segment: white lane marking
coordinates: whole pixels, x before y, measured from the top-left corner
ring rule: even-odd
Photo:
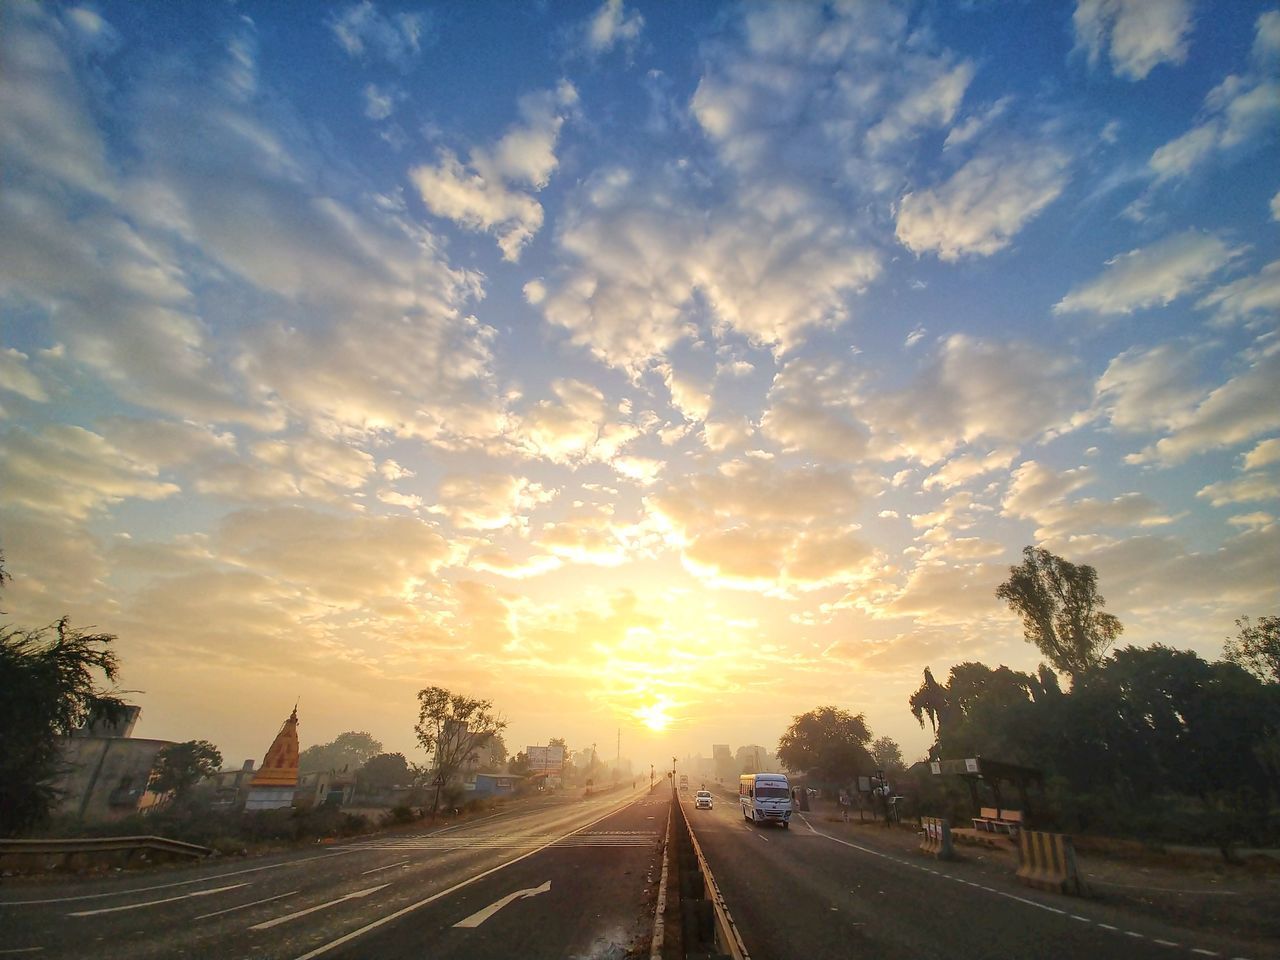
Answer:
[[[1209,950],[1201,948],[1192,948],[1191,952],[1202,955],[1216,957],[1221,955],[1219,953]]]
[[[12,955],[33,953],[43,951],[45,947],[39,946],[33,947],[4,949],[0,949],[0,955]]]
[[[1125,935],[1133,938],[1140,939],[1144,939],[1144,936],[1140,933],[1133,931],[1124,931]]]
[[[398,862],[378,867],[363,872],[359,875],[366,875],[406,864],[411,861],[408,860]]]
[[[357,938],[368,932],[482,879],[507,867],[530,857],[552,846],[555,840],[540,847],[520,855],[458,883],[453,886],[393,912],[299,956],[296,960],[310,960]],[[571,836],[599,823],[631,804],[635,800],[629,800],[565,836]]]
[[[196,891],[178,896],[112,907],[73,912],[66,915],[72,917],[83,917],[116,912],[121,912],[193,898],[206,896],[251,885],[249,882],[240,883],[206,890]]]
[[[1153,938],[1153,942],[1159,945],[1170,947],[1181,948],[1180,944],[1175,942]]]
[[[1116,932],[1118,931],[1118,928],[1112,925],[1104,923],[1099,922],[1098,925],[1101,928]]]
[[[757,837],[761,840],[765,842],[769,842],[768,838],[764,837],[764,836],[757,833]]]
[[[330,901],[323,903],[251,926],[249,930],[260,930],[267,929],[292,920],[344,902],[350,900],[366,897],[390,885],[383,884],[378,886],[356,891]]]
[[[1071,919],[1087,923],[1094,922],[1089,918],[1085,917],[1072,914],[1074,915],[1070,915]]]
[[[551,891],[551,881],[549,880],[535,888],[529,888],[513,892],[462,920],[454,924],[454,927],[463,928],[476,928],[482,924],[506,906],[518,899],[525,899]]]
[[[121,896],[200,883],[213,882],[230,877],[285,867],[296,866],[345,854],[355,848],[344,848],[337,851],[306,858],[250,868],[170,883],[91,894],[64,897],[11,901],[0,901],[0,907],[71,902],[117,896]]]
[[[238,905],[221,910],[197,916],[193,920],[205,919],[237,911],[243,909],[291,896],[299,892],[297,889],[289,892]]]

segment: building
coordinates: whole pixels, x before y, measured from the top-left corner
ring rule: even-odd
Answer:
[[[212,804],[215,808],[226,809],[237,809],[243,806],[248,792],[249,786],[255,774],[253,759],[247,759],[240,768],[218,771],[211,779],[214,792]]]
[[[499,775],[480,773],[475,775],[474,788],[474,797],[507,796],[515,793],[517,785],[521,782],[521,778],[509,775]]]
[[[354,773],[345,769],[341,771],[317,771],[301,775],[298,789],[295,794],[296,806],[303,807],[335,806],[340,807],[350,805],[356,789],[356,778]]]
[[[61,798],[54,813],[74,817],[82,822],[101,822],[120,819],[145,809],[158,798],[147,792],[157,755],[174,741],[134,738],[132,733],[141,712],[140,707],[130,705],[119,721],[109,722],[100,717],[92,718],[59,743],[62,770],[52,786]]]
[[[245,806],[246,811],[288,808],[293,806],[295,792],[298,786],[299,748],[297,730],[298,724],[297,705],[284,723],[267,752],[261,767],[251,780]]]

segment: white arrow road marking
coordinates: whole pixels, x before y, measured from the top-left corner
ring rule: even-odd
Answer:
[[[526,889],[514,892],[499,900],[487,907],[458,922],[453,926],[461,928],[476,928],[506,906],[518,899],[524,899],[551,891],[551,881],[547,880],[539,887]]]
[[[178,896],[126,905],[69,913],[68,916],[79,917],[125,911],[198,897],[206,896],[250,885],[247,881],[242,883],[188,893]]]
[[[369,888],[351,893],[331,901],[251,926],[249,930],[260,930],[269,928],[309,914],[328,907],[353,899],[366,897],[384,888],[390,884],[384,884]]]

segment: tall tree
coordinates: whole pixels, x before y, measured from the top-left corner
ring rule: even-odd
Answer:
[[[410,784],[412,780],[412,773],[405,757],[400,753],[381,753],[367,759],[356,773],[357,782],[365,792],[376,792]]]
[[[66,617],[49,626],[32,630],[0,627],[0,750],[0,836],[19,835],[46,821],[58,795],[51,784],[60,770],[59,740],[92,717],[113,721],[125,716],[126,704],[112,691],[100,685],[100,678],[113,685],[118,675],[118,660],[110,647],[115,635],[84,633],[71,627]]]
[[[885,735],[870,743],[869,751],[878,769],[883,770],[887,773],[899,773],[905,771],[905,765],[899,743]]]
[[[441,788],[468,764],[479,748],[507,727],[507,723],[493,712],[493,702],[452,693],[443,687],[431,686],[418,691],[420,713],[415,728],[420,746],[430,756],[434,755],[435,785],[432,814],[438,812]]]
[[[1228,638],[1224,647],[1224,659],[1240,666],[1266,683],[1280,684],[1280,616],[1261,616],[1255,624],[1246,616],[1235,620],[1238,631],[1236,638]]]
[[[791,725],[780,739],[776,755],[788,769],[798,772],[813,771],[824,780],[835,783],[843,783],[855,776],[870,772],[872,760],[866,746],[872,737],[863,714],[854,715],[847,711],[833,706],[824,706],[795,717]]]
[[[158,794],[172,793],[175,801],[183,798],[194,785],[218,772],[223,762],[222,755],[212,743],[204,740],[194,740],[167,746],[158,752],[148,788],[151,792]]]
[[[302,751],[299,756],[299,770],[303,773],[348,769],[355,770],[372,757],[382,752],[382,743],[367,732],[349,731],[341,734],[328,743],[313,745]]]
[[[1124,628],[1115,616],[1102,612],[1105,600],[1097,591],[1097,571],[1089,565],[1075,565],[1043,549],[1029,546],[1023,550],[1023,563],[1010,568],[1010,578],[997,588],[996,595],[1021,616],[1026,639],[1037,647],[1056,669],[1069,675],[1074,682],[1095,668]]]

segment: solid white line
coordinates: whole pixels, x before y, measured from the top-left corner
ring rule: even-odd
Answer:
[[[529,888],[513,892],[484,908],[474,913],[453,925],[458,928],[476,928],[489,919],[502,909],[518,899],[526,899],[550,891],[552,886],[549,880],[535,888]]]
[[[264,930],[292,920],[344,902],[350,900],[366,897],[384,888],[390,884],[383,884],[375,887],[353,892],[339,898],[257,924],[248,928],[252,930]]]
[[[410,859],[378,867],[363,872],[359,875],[366,875],[406,864],[410,862]]]
[[[187,880],[138,888],[66,897],[12,901],[0,901],[0,907],[70,902],[133,894],[215,881],[236,876],[284,867],[294,866],[345,854],[353,848],[345,848],[340,851],[300,859],[239,870]]]
[[[246,882],[202,891],[196,891],[178,896],[126,905],[69,913],[67,916],[82,917],[117,912],[121,912],[193,898],[210,895],[250,885],[250,883]]]
[[[453,886],[384,916],[300,956],[295,960],[310,960],[357,938],[368,932],[480,880],[507,867],[530,857],[552,846],[556,841],[552,841],[467,879]],[[599,823],[623,809],[634,802],[633,798],[566,835],[571,836]]]
[[[205,919],[225,914],[291,896],[299,892],[297,889],[286,893],[243,904],[206,914],[197,916],[193,920]]]

